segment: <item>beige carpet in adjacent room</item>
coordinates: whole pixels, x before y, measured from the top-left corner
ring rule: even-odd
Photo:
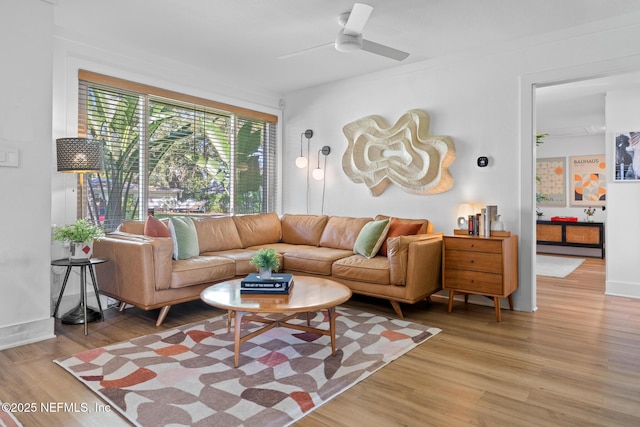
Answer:
[[[570,274],[586,260],[582,258],[549,256],[545,255],[536,255],[536,274],[538,275],[563,278]]]

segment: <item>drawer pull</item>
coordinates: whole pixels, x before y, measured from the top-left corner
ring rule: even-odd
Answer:
[[[473,264],[475,262],[472,258],[472,260],[470,260],[470,263]]]

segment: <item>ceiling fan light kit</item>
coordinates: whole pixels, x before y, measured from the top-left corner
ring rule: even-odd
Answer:
[[[361,50],[391,59],[401,61],[408,57],[409,53],[398,50],[363,38],[363,30],[367,23],[373,10],[372,6],[361,3],[355,3],[351,11],[338,15],[338,24],[343,27],[339,32],[333,44],[336,50],[340,52],[352,52]],[[326,44],[305,49],[278,57],[281,59],[289,58],[300,54],[307,53],[326,46],[331,45],[331,43]]]
[[[341,30],[338,35],[335,42],[335,47],[337,51],[344,52],[350,52],[360,50],[362,47],[362,34],[356,35],[345,34],[344,30]]]

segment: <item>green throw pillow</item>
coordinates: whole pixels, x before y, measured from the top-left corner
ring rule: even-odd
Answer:
[[[359,254],[368,258],[371,258],[375,256],[385,240],[390,224],[388,219],[384,219],[386,220],[372,221],[366,224],[361,230],[356,240],[353,250],[354,254]]]
[[[177,260],[187,259],[199,255],[199,247],[197,234],[195,226],[190,217],[173,217],[169,219],[169,229],[173,242],[173,258]]]

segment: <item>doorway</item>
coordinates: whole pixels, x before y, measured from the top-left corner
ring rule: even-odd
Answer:
[[[579,82],[586,85],[592,85],[602,84],[608,79],[618,80],[618,84],[629,84],[629,80],[640,83],[640,58],[634,57],[615,62],[587,64],[582,66],[525,75],[521,80],[521,150],[522,155],[521,182],[521,244],[520,283],[531,283],[530,295],[523,295],[524,301],[530,303],[530,310],[535,311],[537,307],[536,265],[535,260],[536,255],[535,172],[536,150],[535,146],[536,124],[536,92],[538,88],[567,85]],[[613,240],[607,228],[605,240],[609,246]],[[608,210],[616,207],[608,205]]]

